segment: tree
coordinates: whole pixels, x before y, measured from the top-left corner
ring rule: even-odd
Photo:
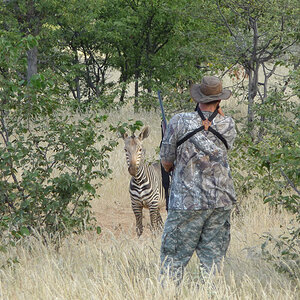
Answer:
[[[255,128],[264,130],[263,139],[254,141],[246,131],[241,131],[238,137],[235,149],[231,154],[233,175],[235,179],[237,193],[239,197],[241,205],[243,205],[243,197],[247,198],[254,190],[256,196],[263,200],[267,204],[272,206],[279,214],[284,208],[293,218],[288,226],[283,226],[283,233],[278,237],[266,232],[262,248],[264,256],[272,261],[280,272],[286,272],[294,278],[299,278],[300,255],[299,257],[300,221],[300,172],[299,168],[300,160],[300,136],[299,132],[300,120],[299,87],[300,79],[299,70],[291,72],[289,79],[289,86],[294,93],[294,98],[290,99],[289,95],[275,89],[269,91],[269,96],[264,102],[252,107],[257,118],[253,122]]]
[[[109,153],[116,146],[116,141],[104,141],[103,128],[103,122],[107,118],[91,110],[88,117],[76,119],[70,108],[71,100],[62,88],[61,77],[52,72],[47,71],[32,75],[30,82],[26,85],[21,71],[25,69],[27,61],[27,51],[37,45],[37,41],[31,37],[21,37],[20,33],[2,32],[0,34],[0,166],[0,230],[3,240],[12,241],[35,231],[44,236],[49,236],[57,239],[71,232],[78,233],[90,227],[93,220],[90,209],[90,202],[95,195],[95,179],[102,179],[110,174],[107,158]],[[101,141],[102,146],[96,146]]]
[[[139,87],[141,86],[151,94],[153,82],[156,78],[155,69],[159,68],[160,62],[154,59],[165,46],[168,42],[172,33],[175,22],[174,10],[172,10],[172,5],[170,1],[162,0],[140,1],[130,1],[132,0],[120,1],[107,1],[107,11],[110,12],[111,18],[106,26],[112,28],[113,32],[109,37],[109,41],[116,50],[116,54],[114,60],[114,67],[121,71],[120,82],[123,86],[120,100],[123,101],[125,93],[126,84],[133,79],[135,86],[135,106],[138,107]]]
[[[1,9],[2,20],[2,28],[8,31],[13,31],[17,28],[23,37],[29,36],[38,37],[42,29],[43,25],[46,21],[46,13],[44,7],[45,1],[23,0],[19,1],[15,0],[9,0],[7,1],[3,1]],[[37,74],[38,70],[38,49],[36,44],[33,44],[31,48],[27,50],[27,68],[26,77],[24,73],[24,76],[29,84],[32,75]]]
[[[93,102],[101,102],[100,98],[106,91],[110,85],[107,82],[107,71],[111,64],[110,60],[112,56],[113,50],[111,46],[108,42],[105,24],[109,16],[104,13],[105,10],[103,1],[83,1],[73,0],[67,7],[62,3],[56,3],[55,10],[55,14],[50,22],[55,29],[53,31],[54,38],[59,41],[57,46],[59,50],[59,60],[55,59],[57,53],[53,52],[52,55],[54,59],[52,67],[58,70],[62,73],[68,84],[73,96],[79,102],[83,101]]]
[[[299,33],[297,29],[299,26],[299,6],[297,1],[275,1],[271,0],[259,1],[254,0],[248,1],[232,0],[218,1],[217,2],[218,10],[223,24],[228,30],[232,39],[227,45],[228,51],[224,50],[224,56],[231,60],[231,69],[238,65],[244,68],[248,83],[247,91],[248,111],[248,125],[254,139],[253,121],[254,123],[254,104],[258,98],[262,105],[269,95],[270,79],[275,73],[278,66],[281,65],[290,66],[292,61],[290,59],[294,55],[295,46],[299,46]],[[287,77],[281,82],[284,82],[283,87],[287,84]],[[294,66],[298,67],[300,62],[299,59]],[[258,74],[262,69],[263,75]],[[262,130],[259,134],[260,139],[262,135]]]

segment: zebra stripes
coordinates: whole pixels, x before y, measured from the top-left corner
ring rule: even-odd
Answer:
[[[143,140],[149,135],[149,128],[147,125],[141,132],[137,138],[135,135],[129,137],[126,133],[123,136],[125,147],[126,159],[129,173],[132,176],[130,182],[129,191],[131,200],[131,204],[136,220],[136,231],[138,236],[142,235],[143,229],[142,218],[143,208],[149,209],[151,225],[153,229],[159,229],[162,227],[163,223],[160,213],[160,208],[165,205],[165,193],[162,185],[161,172],[161,168],[159,163],[148,164],[144,162],[145,151],[142,144]]]

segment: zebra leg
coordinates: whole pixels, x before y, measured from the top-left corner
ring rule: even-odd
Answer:
[[[153,230],[157,230],[161,229],[162,219],[160,215],[158,207],[154,206],[156,207],[150,207],[149,209],[151,224]]]
[[[161,216],[160,213],[159,208],[157,211],[157,223],[159,228],[162,229],[163,227],[163,221]]]
[[[141,236],[143,232],[142,215],[143,206],[136,203],[132,203],[132,209],[134,213],[136,220],[136,232],[139,238]]]

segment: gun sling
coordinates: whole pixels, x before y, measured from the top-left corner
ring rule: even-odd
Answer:
[[[189,133],[180,140],[177,143],[177,147],[184,143],[187,140],[197,133],[203,130],[208,131],[209,131],[212,133],[221,140],[224,144],[227,150],[229,148],[226,140],[222,135],[211,127],[212,120],[217,116],[219,107],[219,105],[213,113],[209,118],[206,118],[201,110],[197,104],[196,110],[198,113],[202,120],[202,126]]]

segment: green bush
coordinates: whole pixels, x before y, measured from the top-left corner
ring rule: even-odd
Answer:
[[[17,36],[0,34],[0,41],[0,135],[0,236],[4,242],[14,242],[23,236],[28,235],[35,231],[42,235],[58,238],[71,232],[79,233],[83,230],[90,228],[93,220],[90,202],[95,196],[97,184],[111,173],[107,160],[109,153],[117,145],[116,141],[106,140],[103,133],[106,116],[100,116],[96,109],[84,117],[69,109],[71,102],[60,83],[60,78],[56,75],[46,71],[42,74],[35,74],[28,83],[22,77],[26,68],[26,61],[25,57],[27,49],[35,45],[36,41],[30,37],[24,38]]]
[[[300,137],[300,107],[298,99],[290,99],[285,97],[284,94],[274,90],[270,95],[262,104],[256,105],[255,110],[256,119],[254,123],[255,135],[249,133],[247,127],[243,127],[239,133],[235,148],[231,154],[232,168],[235,180],[237,192],[242,203],[249,194],[255,192],[260,199],[266,203],[273,206],[275,211],[279,208],[289,211],[293,217],[290,228],[284,228],[285,233],[280,236],[275,237],[270,234],[266,233],[263,248],[263,252],[266,258],[272,259],[280,271],[285,271],[294,276],[299,276],[300,264],[300,230]],[[291,86],[295,86],[299,79],[298,77],[294,77],[294,82],[291,80]]]

